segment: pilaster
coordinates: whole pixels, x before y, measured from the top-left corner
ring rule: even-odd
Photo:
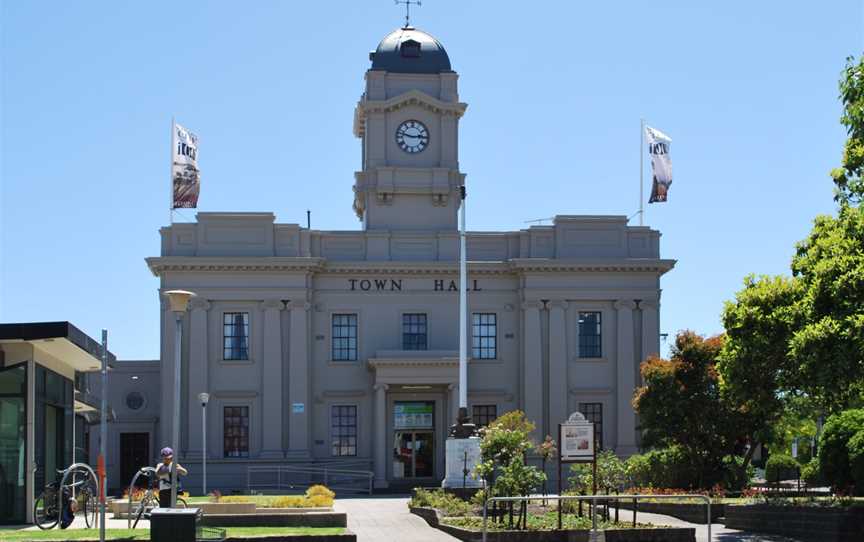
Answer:
[[[202,454],[202,441],[200,437],[202,431],[203,413],[197,396],[203,392],[209,392],[208,335],[208,314],[211,304],[207,300],[195,297],[190,302],[189,330],[183,330],[188,339],[189,351],[187,394],[188,408],[187,418],[188,422],[188,438],[187,457],[191,459],[200,459]],[[197,434],[198,438],[192,437]]]
[[[647,359],[649,356],[655,356],[659,354],[660,347],[659,343],[660,339],[659,322],[659,307],[657,302],[652,300],[644,300],[640,302],[640,308],[642,312],[642,346],[643,358]]]
[[[617,440],[616,453],[620,455],[630,455],[636,452],[635,412],[632,406],[632,399],[635,388],[635,374],[634,370],[635,356],[634,347],[635,341],[634,334],[633,311],[636,304],[631,300],[619,300],[614,305],[617,312],[617,384],[616,388],[617,420]]]
[[[535,423],[535,427],[539,428],[543,427],[542,413],[543,409],[542,387],[543,383],[542,372],[542,352],[540,310],[544,304],[539,301],[527,301],[522,304],[524,327],[524,347],[522,363],[523,378],[522,401],[523,409],[528,419]]]
[[[283,301],[276,299],[264,300],[260,305],[263,315],[263,338],[261,382],[264,427],[261,457],[266,458],[284,458],[284,453],[282,443],[282,418],[286,408],[283,404],[282,375],[283,358],[282,351],[281,312],[285,306]]]
[[[548,429],[552,432],[556,424],[565,422],[568,416],[567,405],[569,388],[568,383],[568,359],[566,317],[568,305],[566,301],[551,301],[550,307],[549,332],[549,391],[548,395],[550,419]]]
[[[288,403],[287,407],[289,419],[289,449],[286,455],[292,459],[304,459],[310,457],[309,442],[309,423],[311,406],[309,402],[310,377],[309,366],[309,340],[308,315],[311,305],[303,299],[289,302],[288,306],[290,310]]]

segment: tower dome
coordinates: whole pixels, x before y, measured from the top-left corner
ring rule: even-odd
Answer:
[[[452,71],[449,58],[442,44],[435,38],[426,32],[407,26],[396,30],[387,35],[379,44],[376,50],[370,53],[371,69],[398,73],[433,74]]]

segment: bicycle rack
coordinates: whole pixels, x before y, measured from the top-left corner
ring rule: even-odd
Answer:
[[[67,477],[71,474],[79,470],[87,473],[94,483],[94,486],[97,490],[97,501],[100,505],[104,505],[101,501],[101,489],[95,473],[91,467],[85,463],[74,463],[65,469],[58,490],[58,505],[57,509],[59,515],[63,509],[63,489],[66,484]],[[94,529],[98,524],[101,514],[97,514],[97,519],[94,523]],[[58,521],[57,525],[59,526],[60,522]]]
[[[137,479],[143,474],[148,476],[148,489],[150,486],[150,478],[156,475],[156,468],[147,466],[149,467],[144,467],[138,470],[131,481],[128,490],[128,499],[127,522],[128,528],[132,530],[132,512],[133,492],[136,486]]]

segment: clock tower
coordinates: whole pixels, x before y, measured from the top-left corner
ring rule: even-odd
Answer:
[[[450,60],[442,44],[432,36],[407,25],[387,35],[370,55],[372,65],[365,75],[365,90],[355,110],[354,133],[362,141],[362,170],[355,173],[354,209],[365,230],[455,231],[458,225],[457,216],[465,175],[458,170],[458,123],[467,106],[458,100],[457,73],[451,69]]]

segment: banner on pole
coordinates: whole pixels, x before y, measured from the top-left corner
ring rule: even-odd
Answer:
[[[197,208],[200,186],[200,173],[197,162],[198,146],[198,139],[196,135],[179,124],[174,123],[172,133],[172,178],[173,190],[172,209],[183,208]]]
[[[651,160],[653,177],[651,194],[649,199],[649,203],[661,202],[666,202],[667,198],[668,190],[672,182],[672,169],[671,158],[669,152],[671,142],[671,138],[658,130],[646,125],[645,130],[645,135]]]

